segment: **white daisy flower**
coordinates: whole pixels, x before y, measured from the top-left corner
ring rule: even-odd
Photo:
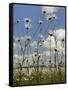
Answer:
[[[40,20],[38,22],[39,25],[43,24],[43,22],[44,21]]]
[[[25,27],[27,30],[31,28],[31,19],[27,18],[24,19]]]
[[[56,14],[48,14],[47,16],[46,14],[46,19],[50,21],[52,20],[56,20],[57,18]]]
[[[31,36],[25,36],[25,40],[29,41],[33,38]]]
[[[45,6],[43,6],[42,9],[43,14],[47,14],[45,13],[50,14],[57,12],[59,8],[57,7]]]

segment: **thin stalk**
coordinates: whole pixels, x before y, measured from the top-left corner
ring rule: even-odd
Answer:
[[[39,28],[40,30],[40,26],[39,24],[35,32],[33,33],[32,37],[33,39],[36,35],[39,30],[40,32]]]
[[[39,58],[40,60],[39,51],[39,42],[37,42],[37,83],[39,83],[39,78],[40,80],[39,73]]]
[[[30,51],[32,58],[33,62],[33,66],[35,70],[36,73],[36,71],[35,60],[34,60],[31,49],[30,44],[29,45]]]
[[[63,50],[61,52],[61,65],[63,62],[63,56],[64,58]],[[62,49],[64,48],[64,41],[61,41],[61,45]]]
[[[50,55],[49,64],[50,70],[51,68],[51,35],[50,37]]]

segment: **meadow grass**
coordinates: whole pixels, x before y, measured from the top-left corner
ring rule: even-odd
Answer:
[[[65,82],[65,70],[64,70],[61,68],[58,69],[58,71],[55,67],[54,69],[50,69],[46,71],[40,70],[39,71],[39,72],[32,70],[30,74],[26,73],[28,72],[24,73],[25,72],[19,69],[17,72],[14,72],[13,77],[13,86],[27,85],[31,85],[42,84],[50,84],[63,83]]]

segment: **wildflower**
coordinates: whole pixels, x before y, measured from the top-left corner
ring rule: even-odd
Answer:
[[[18,23],[19,23],[19,20],[15,21]]]
[[[25,40],[28,41],[29,41],[33,38],[30,36],[25,36]]]
[[[58,11],[59,8],[57,7],[52,7],[48,6],[44,6],[42,7],[42,11],[45,15],[45,13],[50,14],[52,14]]]
[[[21,51],[23,51],[23,47],[21,47]]]
[[[53,31],[50,30],[48,33],[49,36],[53,36]]]
[[[27,18],[24,19],[25,27],[27,30],[31,28],[31,19]]]
[[[51,36],[53,36],[53,34],[51,33],[47,33]]]
[[[57,19],[57,16],[54,14],[48,14],[46,17],[48,21],[49,19],[49,21]]]
[[[15,37],[15,41],[18,42],[20,42],[20,37]]]
[[[63,37],[62,42],[64,42],[64,38]]]
[[[40,48],[43,44],[45,42],[43,41],[45,40],[40,40],[39,43]]]
[[[55,47],[54,51],[57,52],[57,49]]]
[[[40,25],[44,22],[41,20],[39,20],[38,23]]]
[[[55,7],[43,6],[42,8],[42,12],[45,18],[49,21],[55,20],[57,17],[55,13],[56,11],[57,13],[58,9],[59,8]]]
[[[46,12],[44,9],[43,13],[45,14]]]
[[[46,13],[46,9],[45,11],[44,7],[42,7],[42,12],[44,16]]]
[[[35,56],[37,56],[37,53],[35,53]]]
[[[20,39],[18,39],[18,42],[20,42]]]
[[[42,45],[43,44],[40,44],[40,48]]]

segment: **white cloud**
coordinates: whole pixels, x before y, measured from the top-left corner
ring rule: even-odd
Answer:
[[[49,49],[50,48],[50,44],[51,44],[51,48],[53,51],[56,47],[54,35],[56,37],[57,41],[57,50],[59,51],[63,51],[64,50],[61,45],[62,45],[62,44],[61,40],[64,39],[65,39],[65,30],[63,29],[59,29],[54,32],[53,33],[54,36],[48,36],[44,42],[44,47],[47,47]],[[64,42],[64,44],[65,44],[65,43]],[[65,47],[64,46],[64,48],[65,48]]]
[[[57,30],[56,30],[52,33],[56,36],[57,40],[59,40],[65,39],[65,30],[63,29],[59,29]]]
[[[62,44],[61,40],[64,39],[65,39],[65,30],[63,29],[57,29],[57,30],[53,32],[53,34],[54,36],[53,36],[49,36],[45,39],[43,35],[40,35],[40,37],[44,39],[43,45],[41,46],[46,47],[49,49],[50,49],[50,44],[51,44],[51,48],[53,51],[56,47],[55,40],[54,35],[56,38],[57,40],[57,49],[59,52],[64,51],[61,45]],[[31,43],[31,47],[37,47],[37,43],[38,42],[34,41]],[[51,42],[50,41],[51,39]]]
[[[54,49],[55,47],[55,43],[53,35],[52,37],[48,36],[44,42],[44,47],[47,47],[49,50],[51,44],[51,49]]]

